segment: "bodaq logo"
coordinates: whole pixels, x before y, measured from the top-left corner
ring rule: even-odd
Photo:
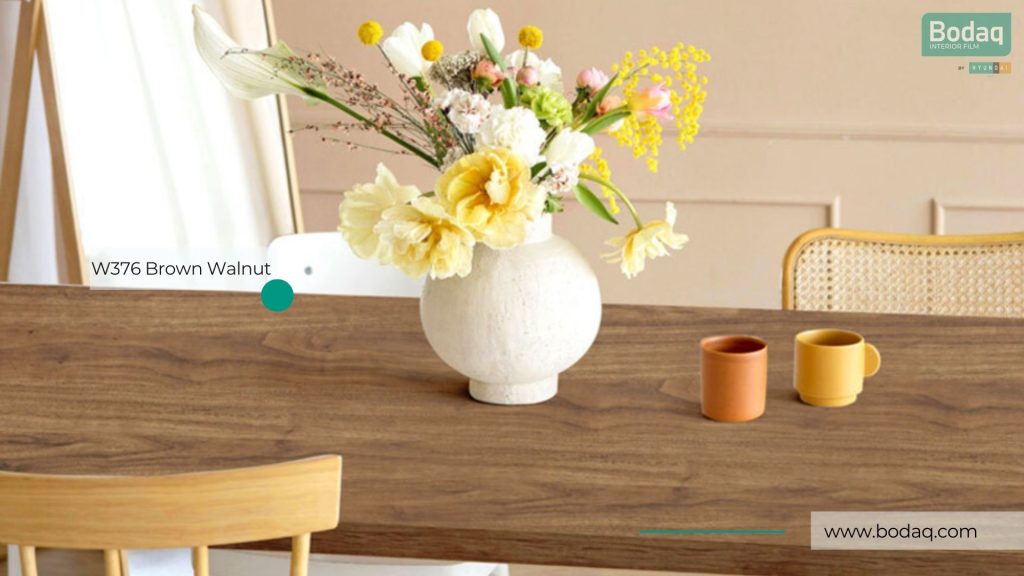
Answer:
[[[1011,13],[927,13],[922,18],[922,56],[1007,56],[1011,50]]]

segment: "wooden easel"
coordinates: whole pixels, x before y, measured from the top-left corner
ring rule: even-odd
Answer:
[[[10,102],[0,175],[0,282],[7,282],[9,274],[18,196],[20,185],[34,57],[38,59],[41,85],[51,154],[58,243],[58,266],[62,283],[87,284],[88,275],[73,198],[57,95],[57,83],[52,63],[51,43],[48,36],[44,0],[19,0],[20,12],[11,87]],[[289,133],[288,109],[283,95],[277,95],[276,102],[288,182],[288,189],[292,215],[293,232],[300,233],[304,231],[292,142]],[[273,45],[276,40],[271,0],[261,0],[268,44]]]
[[[8,280],[13,241],[14,227],[21,176],[34,57],[38,57],[40,77],[52,162],[53,187],[58,233],[58,252],[63,254],[63,280],[71,284],[84,284],[85,266],[69,179],[57,97],[57,90],[47,29],[43,0],[25,0],[21,2],[11,86],[10,102],[0,174],[0,283]]]

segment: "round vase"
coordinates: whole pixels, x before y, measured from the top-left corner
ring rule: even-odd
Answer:
[[[598,332],[602,313],[600,293],[596,275],[570,241],[553,234],[550,214],[546,214],[532,225],[524,243],[513,248],[497,250],[478,244],[474,251],[472,272],[464,278],[428,279],[424,286],[420,303],[421,322],[430,345],[446,364],[469,378],[469,394],[478,401],[504,405],[534,404],[548,400],[557,394],[559,373],[574,365],[590,348]]]

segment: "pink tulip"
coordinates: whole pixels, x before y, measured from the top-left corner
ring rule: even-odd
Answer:
[[[622,98],[617,95],[608,95],[597,105],[596,112],[598,116],[604,115],[613,110],[622,106]]]
[[[630,110],[639,116],[651,116],[663,120],[667,120],[672,118],[672,111],[671,92],[663,84],[657,84],[643,89],[635,93],[629,100],[629,106]]]
[[[591,94],[595,93],[606,85],[610,78],[602,71],[596,68],[592,67],[580,71],[576,79],[577,86],[580,88],[586,88]]]
[[[537,69],[531,66],[525,66],[517,72],[516,79],[519,84],[526,86],[535,86],[539,84],[540,80],[540,75]]]
[[[492,61],[484,59],[480,61],[473,70],[471,74],[472,79],[480,84],[481,80],[486,86],[493,88],[501,84],[505,76]]]
[[[602,116],[622,106],[623,102],[621,97],[617,95],[606,95],[598,105],[596,109],[596,113],[598,116]],[[614,132],[622,126],[624,120],[620,119],[606,128],[606,132]]]

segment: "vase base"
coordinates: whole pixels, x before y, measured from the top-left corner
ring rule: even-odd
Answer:
[[[554,397],[558,390],[558,374],[534,382],[519,384],[494,384],[471,379],[469,385],[469,392],[472,398],[481,402],[500,405],[524,405],[541,403]]]

